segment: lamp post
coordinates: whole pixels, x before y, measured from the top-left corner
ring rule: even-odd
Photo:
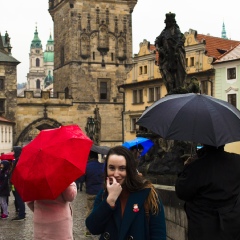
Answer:
[[[91,140],[94,140],[95,130],[95,122],[93,117],[88,117],[87,120],[87,124],[85,128],[87,135]]]

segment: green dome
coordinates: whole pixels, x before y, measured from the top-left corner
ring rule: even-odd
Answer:
[[[37,27],[36,28],[34,35],[34,39],[33,39],[31,44],[31,48],[42,48],[41,40],[40,40],[38,36]]]
[[[44,62],[54,62],[54,52],[44,52]]]
[[[49,70],[48,76],[45,78],[44,83],[44,88],[45,88],[51,84],[53,83],[53,76],[51,76],[51,72]]]

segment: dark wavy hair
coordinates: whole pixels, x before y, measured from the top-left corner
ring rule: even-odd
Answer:
[[[158,195],[155,190],[155,189],[150,181],[146,180],[144,177],[139,175],[137,171],[137,164],[131,151],[128,149],[122,146],[117,146],[112,148],[111,148],[108,153],[106,158],[104,167],[105,183],[104,182],[105,193],[107,192],[106,185],[107,172],[108,162],[109,156],[112,155],[117,154],[115,155],[123,156],[126,160],[126,172],[125,185],[126,189],[130,192],[135,192],[145,188],[150,188],[151,190],[148,199],[146,203],[153,214],[155,214],[159,211],[158,206],[159,200]]]
[[[135,162],[134,157],[131,151],[128,149],[122,146],[117,146],[110,149],[107,155],[105,162],[104,170],[105,178],[106,179],[108,175],[107,174],[107,168],[109,156],[112,155],[117,154],[115,155],[123,156],[126,160],[126,172],[125,185],[128,190],[128,191],[133,192],[144,188],[144,182],[142,177],[138,175],[136,161]]]

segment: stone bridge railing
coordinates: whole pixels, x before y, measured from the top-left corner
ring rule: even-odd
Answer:
[[[167,229],[167,240],[187,240],[187,220],[185,212],[183,207],[184,203],[184,202],[177,197],[175,191],[175,187],[173,186],[160,185],[154,184],[155,187],[160,195],[162,201],[164,206],[166,223]]]

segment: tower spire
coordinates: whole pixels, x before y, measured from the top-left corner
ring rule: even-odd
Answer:
[[[222,30],[222,34],[221,38],[228,39],[226,34],[225,25],[223,21]]]

